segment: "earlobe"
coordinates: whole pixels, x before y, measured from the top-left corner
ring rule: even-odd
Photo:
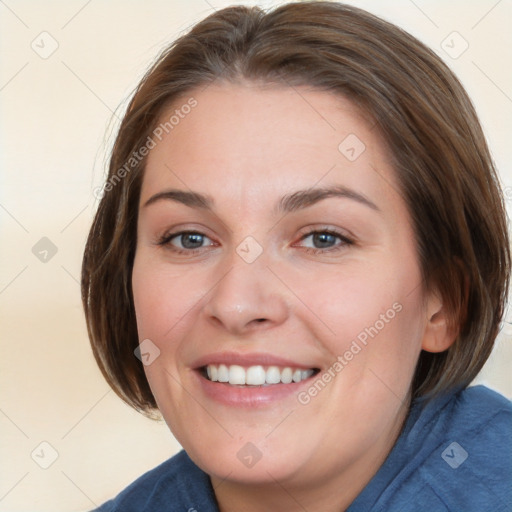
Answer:
[[[422,349],[428,352],[438,353],[447,350],[454,342],[458,333],[458,329],[454,324],[442,302],[437,295],[433,294],[428,302],[427,308],[427,314],[426,325],[422,345]]]
[[[452,274],[455,278],[450,280],[460,285],[460,289],[458,286],[450,291],[451,299],[450,303],[455,304],[454,311],[447,307],[447,302],[439,291],[437,286],[429,293],[425,308],[426,314],[426,322],[424,335],[422,345],[422,349],[428,352],[437,353],[445,351],[454,343],[458,336],[462,327],[465,323],[467,315],[470,281],[463,261],[459,257],[454,257],[452,261]]]

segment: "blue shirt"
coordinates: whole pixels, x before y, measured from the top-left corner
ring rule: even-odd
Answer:
[[[458,392],[445,395],[430,402],[420,399],[413,403],[404,427],[392,450],[380,469],[350,506],[346,512],[510,512],[512,507],[512,402],[499,394],[483,386],[474,386]],[[185,452],[181,451],[177,455],[142,476],[112,500],[104,504],[95,512],[218,512],[215,496],[208,476],[192,462]]]

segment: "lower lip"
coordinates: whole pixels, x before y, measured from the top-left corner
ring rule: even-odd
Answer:
[[[311,377],[298,383],[282,384],[274,384],[266,386],[236,386],[225,383],[213,382],[204,377],[199,371],[195,371],[200,386],[205,394],[210,398],[218,402],[231,406],[252,408],[256,406],[274,405],[277,401],[282,400],[298,393],[301,387],[309,384]]]

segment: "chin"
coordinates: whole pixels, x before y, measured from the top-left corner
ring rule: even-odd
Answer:
[[[265,439],[265,435],[249,435],[253,432],[244,435],[237,435],[230,438],[226,435],[225,440],[211,439],[205,443],[197,443],[197,437],[190,443],[184,439],[182,445],[194,462],[206,473],[220,480],[227,479],[232,482],[257,485],[295,480],[299,474],[305,479],[305,470],[310,459],[308,452],[313,451],[309,447],[292,436],[276,436],[273,440]],[[259,440],[254,442],[248,439],[255,439]]]

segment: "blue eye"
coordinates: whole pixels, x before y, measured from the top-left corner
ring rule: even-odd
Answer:
[[[158,243],[161,245],[170,245],[179,250],[190,250],[199,249],[213,244],[212,240],[205,235],[195,232],[182,232],[166,236]]]
[[[335,245],[338,237],[332,234],[328,233],[316,233],[311,235],[311,240],[314,247],[319,249],[324,248],[329,248]]]
[[[324,250],[335,249],[347,245],[351,245],[353,242],[347,238],[339,234],[328,231],[315,231],[303,236],[301,245],[307,249],[318,250]]]

